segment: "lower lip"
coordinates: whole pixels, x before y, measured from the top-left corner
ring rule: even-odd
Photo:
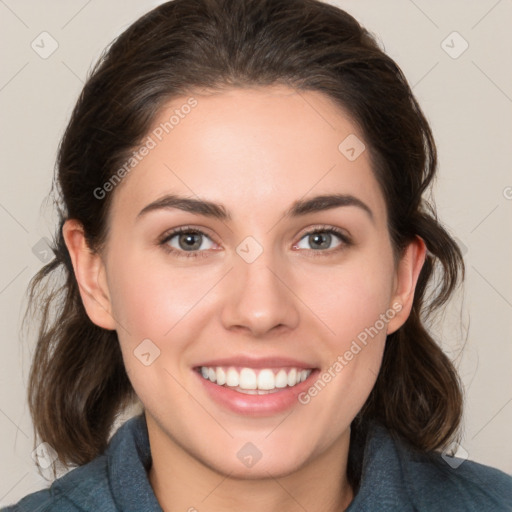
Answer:
[[[193,371],[201,381],[208,395],[216,402],[222,406],[236,413],[253,416],[266,416],[285,411],[298,403],[298,395],[307,390],[320,370],[314,369],[306,380],[292,387],[287,387],[275,392],[262,395],[251,395],[235,391],[227,387],[218,385],[206,379],[195,370]]]

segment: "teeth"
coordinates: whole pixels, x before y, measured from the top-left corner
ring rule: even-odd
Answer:
[[[275,388],[275,380],[274,373],[269,369],[264,369],[260,371],[260,372],[257,378],[257,388],[260,390],[270,390]]]
[[[292,368],[288,370],[284,369],[276,370],[266,368],[266,369],[255,370],[250,368],[241,368],[239,373],[233,366],[226,369],[222,367],[201,367],[200,370],[203,377],[208,380],[219,385],[234,388],[238,391],[248,394],[266,394],[266,392],[284,388],[288,386],[292,387],[307,379],[312,370]]]
[[[251,369],[247,368],[243,368],[240,373],[239,386],[243,389],[258,389],[257,378],[256,373]]]
[[[278,388],[283,388],[287,387],[288,383],[288,378],[287,374],[285,370],[280,370],[277,374],[275,378],[275,386]]]
[[[226,375],[225,371],[221,368],[219,366],[216,371],[216,383],[219,385],[224,385],[226,382]]]
[[[297,370],[294,368],[293,367],[290,371],[289,370],[287,382],[288,380],[288,386],[294,386],[297,382]]]

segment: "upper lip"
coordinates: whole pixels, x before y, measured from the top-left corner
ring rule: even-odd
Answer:
[[[310,369],[315,368],[315,365],[295,359],[286,357],[272,356],[257,358],[240,355],[238,356],[234,356],[205,361],[195,366],[198,367],[214,367],[223,366],[244,367],[257,369],[268,368],[281,368],[286,367],[295,368]]]

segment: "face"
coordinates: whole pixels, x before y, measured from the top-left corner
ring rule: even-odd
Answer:
[[[369,150],[363,150],[363,136],[340,108],[319,92],[300,92],[281,86],[254,89],[234,89],[214,94],[197,94],[175,99],[161,111],[145,141],[148,151],[113,191],[107,244],[97,270],[104,315],[84,298],[89,315],[97,324],[117,330],[127,372],[137,394],[145,407],[151,436],[182,450],[202,464],[223,473],[252,478],[288,474],[328,452],[342,451],[347,446],[351,422],[369,395],[378,374],[387,334],[404,323],[415,280],[413,265],[395,266],[387,225],[385,201],[372,171]],[[181,114],[166,125],[177,109]],[[262,455],[254,466],[249,461]]]

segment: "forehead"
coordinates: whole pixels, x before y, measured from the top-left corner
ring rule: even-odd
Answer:
[[[384,201],[372,171],[369,152],[364,144],[363,136],[344,110],[325,95],[316,91],[299,91],[283,86],[246,89],[233,89],[212,93],[196,92],[190,95],[175,98],[161,109],[143,142],[150,148],[123,180],[116,191],[114,201],[118,207],[139,211],[148,203],[166,194],[177,193],[223,203],[235,217],[236,212],[255,207],[273,209],[276,214],[297,199],[310,195],[327,194],[335,192],[351,194],[372,205],[372,209],[380,216],[385,213]]]

